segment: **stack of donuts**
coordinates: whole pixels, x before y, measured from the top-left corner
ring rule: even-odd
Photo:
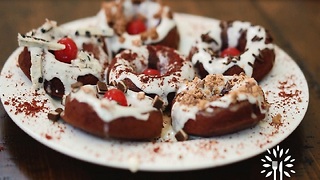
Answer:
[[[120,0],[109,2],[104,2],[96,18],[96,25],[71,30],[63,26],[58,26],[56,22],[48,20],[40,27],[22,35],[18,34],[18,42],[22,49],[18,59],[19,66],[31,83],[35,90],[43,89],[54,98],[60,98],[64,107],[61,111],[53,111],[59,116],[53,116],[49,113],[48,117],[60,118],[73,126],[91,134],[103,137],[132,140],[148,140],[163,139],[165,135],[172,134],[172,141],[187,140],[189,136],[211,137],[236,132],[253,126],[265,118],[268,111],[268,105],[262,89],[258,84],[269,72],[272,68],[275,60],[274,46],[269,32],[263,27],[240,21],[220,21],[220,26],[214,26],[209,31],[200,33],[192,45],[188,54],[184,55],[179,52],[180,36],[174,15],[170,8],[158,1],[144,0]]]

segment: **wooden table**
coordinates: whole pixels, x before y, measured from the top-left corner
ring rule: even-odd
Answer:
[[[275,42],[279,46],[295,60],[305,74],[309,85],[310,97],[309,108],[301,124],[289,137],[279,144],[282,147],[290,148],[291,155],[296,159],[294,166],[296,174],[292,174],[292,179],[320,179],[320,112],[317,107],[320,103],[320,65],[319,61],[320,21],[320,1],[262,1],[221,1],[199,0],[171,1],[167,0],[164,2],[171,6],[174,11],[210,17],[218,19],[231,20],[236,19],[248,21],[264,26],[272,32]],[[188,178],[247,179],[272,179],[272,177],[266,178],[260,172],[262,168],[260,159],[264,157],[262,154],[244,161],[221,167],[194,171],[161,173],[149,172],[138,172],[133,174],[129,171],[95,165],[71,158],[49,148],[36,141],[25,133],[10,119],[0,104],[0,180],[23,179],[89,179],[108,178],[112,179],[155,178],[163,179],[174,178]],[[24,1],[12,0],[0,2],[0,29],[1,33],[0,46],[0,70],[10,54],[18,47],[16,38],[18,32],[24,33],[42,24],[45,18],[56,20],[61,24],[76,19],[94,15],[98,12],[101,3],[99,0],[59,1],[48,0],[44,1]]]

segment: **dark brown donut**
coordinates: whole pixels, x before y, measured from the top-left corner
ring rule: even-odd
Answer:
[[[253,25],[248,22],[234,21],[221,21],[219,27],[214,27],[209,32],[202,34],[200,39],[196,41],[195,45],[191,49],[188,58],[192,61],[200,76],[202,78],[209,74],[217,74],[230,75],[239,74],[243,72],[247,75],[254,78],[258,81],[260,81],[269,73],[273,66],[275,59],[274,45],[272,43],[272,38],[269,32],[261,26]],[[236,56],[220,57],[220,52],[229,47],[235,48],[240,51],[240,55]],[[219,29],[221,32],[217,33]]]
[[[103,106],[108,106],[112,107],[121,106],[106,100],[103,104],[102,100],[97,98],[96,87],[87,85],[70,93],[66,98],[65,105],[65,109],[61,116],[63,120],[72,125],[89,133],[102,137],[107,137],[132,140],[150,140],[160,136],[163,125],[162,111],[152,107],[152,99],[146,96],[140,101],[146,101],[150,102],[148,107],[145,106],[140,109],[151,109],[143,111],[142,115],[147,115],[147,119],[140,119],[136,117],[128,115],[124,115],[117,116],[113,119],[106,121],[97,111],[108,111],[108,108],[103,109]],[[137,104],[123,108],[126,109],[134,108]],[[130,93],[137,97],[137,93],[130,91]],[[76,95],[82,92],[85,92],[80,95]],[[98,103],[98,106],[93,105]],[[121,113],[125,114],[125,112]]]
[[[102,75],[102,71],[108,64],[106,45],[101,36],[97,36],[93,37],[89,36],[81,37],[79,33],[70,34],[66,35],[75,41],[78,46],[78,50],[77,59],[79,59],[80,52],[84,54],[85,58],[94,59],[95,63],[94,68],[82,67],[78,66],[80,63],[74,65],[58,61],[54,55],[53,48],[57,43],[55,44],[56,40],[63,37],[60,32],[63,29],[56,25],[56,22],[47,20],[42,26],[29,32],[25,35],[19,35],[18,37],[19,45],[23,46],[23,49],[18,58],[19,67],[23,72],[32,82],[34,88],[38,89],[43,87],[47,93],[53,97],[61,98],[66,92],[67,94],[70,89],[71,84],[79,81],[85,84],[96,84],[98,80],[100,80]]]
[[[216,75],[207,75],[203,80],[196,78],[191,82],[188,83],[178,91],[176,98],[175,98],[171,113],[173,127],[177,132],[183,129],[187,134],[205,137],[220,135],[235,132],[252,126],[256,124],[261,120],[265,118],[268,109],[268,105],[265,99],[264,94],[261,88],[253,78],[249,78],[242,73],[239,75],[230,76]]]
[[[107,78],[109,83],[123,81],[129,89],[137,92],[142,91],[151,96],[159,95],[168,105],[172,100],[172,93],[176,92],[180,85],[185,79],[190,80],[194,78],[195,74],[191,62],[184,60],[186,59],[175,50],[171,48],[163,46],[157,46],[147,45],[141,47],[123,51],[116,56],[112,61],[108,69]],[[160,75],[154,76],[142,73],[146,69],[152,69],[160,71]]]
[[[141,1],[137,2],[129,1],[114,1],[110,2],[103,2],[101,10],[98,15],[99,23],[106,25],[114,30],[115,34],[110,40],[112,45],[110,47],[114,55],[126,49],[130,49],[133,47],[137,47],[143,45],[159,45],[171,47],[171,48],[178,49],[180,42],[180,37],[171,9],[167,6],[160,3],[156,1]],[[127,31],[127,27],[130,22],[138,19],[145,23],[146,30],[135,34],[131,34]],[[130,13],[124,13],[126,12],[132,12]]]
[[[201,111],[196,114],[196,120],[191,120],[187,121],[183,129],[187,133],[191,135],[206,137],[222,135],[239,131],[253,126],[257,124],[260,120],[265,118],[265,114],[261,113],[257,105],[253,105],[247,101],[243,101],[235,104],[231,104],[227,109],[218,108],[214,108],[214,113],[209,113]],[[252,118],[250,114],[255,114],[258,118]],[[235,107],[238,111],[232,111]]]

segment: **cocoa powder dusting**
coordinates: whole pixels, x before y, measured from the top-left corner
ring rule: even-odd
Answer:
[[[15,112],[13,113],[16,115],[22,113],[23,113],[28,116],[35,117],[37,117],[37,113],[46,111],[49,109],[46,105],[48,101],[47,99],[41,100],[32,99],[31,101],[27,101],[25,100],[20,97],[11,97],[3,103],[6,105],[10,105],[15,107],[16,108],[10,110]]]
[[[51,138],[52,140],[52,136],[51,136],[47,134],[45,134],[46,139],[50,140]]]

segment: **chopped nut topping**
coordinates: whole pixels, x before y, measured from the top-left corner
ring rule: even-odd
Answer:
[[[125,38],[122,36],[119,37],[119,42],[122,43],[126,42],[125,41]]]
[[[77,82],[72,84],[71,83],[71,88],[74,89],[81,88],[79,87],[83,86],[83,83],[81,82]]]
[[[153,40],[158,39],[159,36],[156,30],[156,28],[152,28],[149,30],[150,38]]]
[[[142,41],[139,39],[134,39],[136,40],[132,40],[132,44],[135,46],[141,46],[142,45]]]
[[[137,97],[139,100],[143,100],[145,97],[145,93],[141,91],[142,92],[138,92]]]
[[[231,99],[232,104],[236,102],[240,93],[250,94],[255,97],[257,97],[263,94],[262,89],[258,85],[254,79],[248,77],[243,73],[239,74],[241,75],[236,75],[232,77],[227,78],[222,75],[208,75],[202,80],[196,77],[193,81],[187,82],[186,85],[185,90],[177,94],[176,98],[176,102],[186,105],[193,106],[197,106],[201,110],[206,109],[209,105],[209,103],[228,94]]]
[[[281,118],[282,118],[281,114],[278,114],[272,118],[272,123],[279,124],[281,124]]]

